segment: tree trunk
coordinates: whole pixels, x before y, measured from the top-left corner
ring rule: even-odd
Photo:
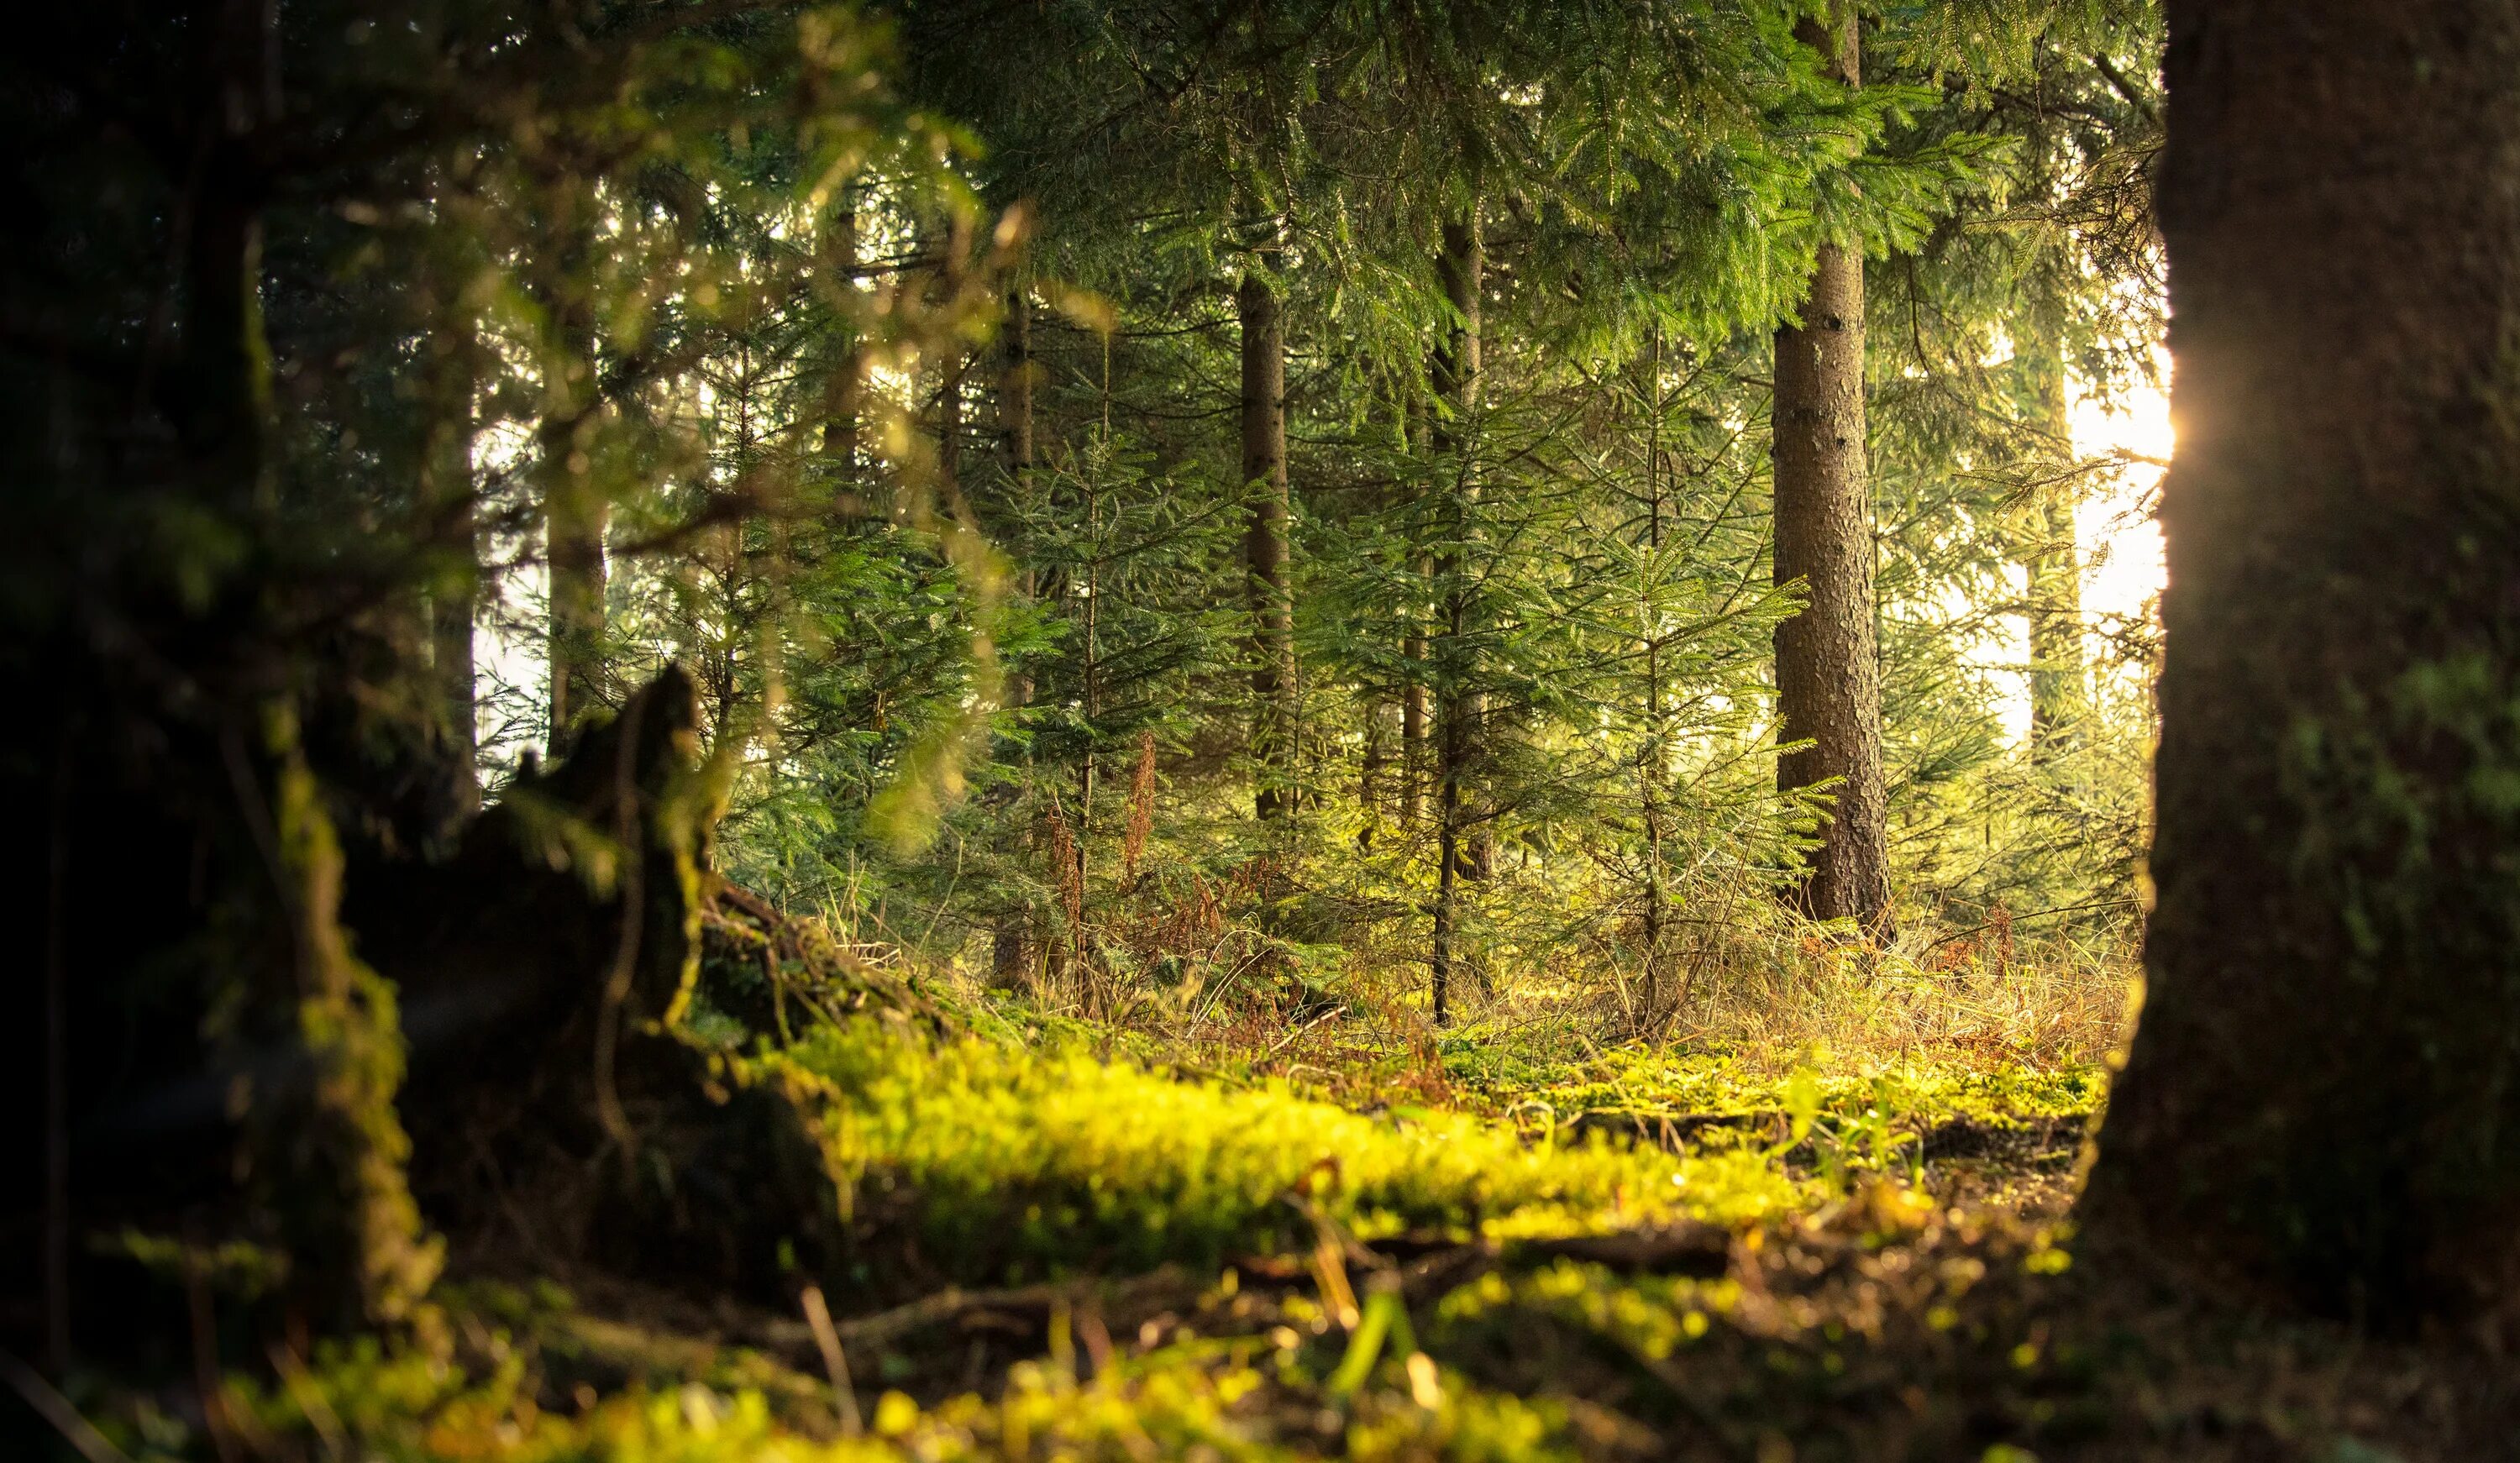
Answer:
[[[1447,546],[1435,559],[1433,578],[1442,591],[1435,660],[1443,675],[1436,705],[1435,759],[1439,876],[1430,963],[1433,1018],[1437,1026],[1447,1023],[1460,922],[1459,897],[1462,878],[1485,876],[1484,820],[1473,819],[1464,790],[1485,707],[1473,687],[1464,644],[1471,607],[1459,547],[1467,539],[1478,489],[1467,443],[1477,406],[1482,365],[1481,313],[1484,256],[1476,211],[1444,226],[1437,274],[1457,319],[1433,356],[1430,377],[1439,405],[1430,434],[1433,459],[1450,475]]]
[[[1779,788],[1788,792],[1830,785],[1833,801],[1797,898],[1808,913],[1820,919],[1851,918],[1872,932],[1886,925],[1889,901],[1871,520],[1867,459],[1864,266],[1860,252],[1826,244],[1820,250],[1798,324],[1777,332],[1774,413],[1775,573],[1778,583],[1805,583],[1809,603],[1776,630],[1777,681],[1783,740],[1813,743],[1779,761]],[[1848,7],[1834,31],[1807,20],[1798,33],[1832,61],[1832,72],[1852,88],[1860,80],[1854,12]]]
[[[2090,707],[2084,652],[2080,561],[2076,537],[2075,501],[2079,477],[2069,473],[2044,489],[2033,533],[2036,542],[2025,561],[2029,630],[2031,712],[2030,744],[2034,761],[2047,762],[2067,747]],[[2072,455],[2066,374],[2060,358],[2040,384],[2043,426],[2069,460]]]
[[[447,780],[441,831],[450,832],[479,810],[473,635],[479,575],[479,545],[472,456],[480,351],[471,312],[459,306],[443,311],[434,325],[428,373],[429,420],[422,464],[422,500],[429,510],[429,528],[446,547],[445,565],[432,576],[429,593],[430,660],[446,744]]]
[[[2394,1324],[2520,1317],[2520,358],[2511,350],[2520,288],[2520,9],[2498,0],[2172,0],[2167,72],[2173,113],[2159,198],[2169,259],[2180,450],[2164,495],[2169,565],[2146,1006],[2101,1136],[2085,1215],[2092,1238],[2246,1279],[2305,1307]]]
[[[1640,366],[1639,403],[1647,415],[1644,459],[1647,568],[1639,581],[1639,638],[1643,651],[1644,692],[1643,735],[1638,756],[1641,821],[1644,839],[1641,1030],[1654,1030],[1665,1017],[1663,952],[1670,913],[1665,877],[1665,813],[1661,783],[1671,763],[1662,656],[1666,631],[1659,611],[1656,580],[1663,572],[1665,507],[1661,432],[1664,414],[1662,334],[1656,326]]]
[[[936,398],[935,486],[939,505],[948,511],[959,500],[962,487],[962,455],[964,431],[964,384],[970,358],[958,348],[944,361]]]
[[[841,353],[828,365],[823,390],[823,454],[835,469],[841,486],[855,481],[860,445],[864,360],[860,340],[847,338],[837,342]],[[857,217],[853,206],[842,206],[827,224],[823,238],[825,286],[836,311],[853,290],[860,261]],[[838,324],[853,332],[854,323],[843,319]]]
[[[1288,536],[1291,509],[1285,446],[1283,312],[1272,279],[1279,254],[1266,248],[1244,274],[1238,292],[1241,368],[1241,466],[1249,509],[1245,542],[1248,594],[1252,617],[1253,754],[1256,814],[1264,820],[1280,820],[1295,802],[1296,670],[1293,641]]]
[[[536,474],[544,512],[549,588],[549,749],[555,757],[565,755],[583,725],[601,705],[606,644],[607,567],[604,545],[610,505],[594,475],[591,456],[601,400],[596,378],[594,313],[582,276],[585,266],[584,220],[577,219],[575,242],[561,250],[555,268],[538,284],[548,321],[541,361],[542,415],[537,429]],[[572,189],[566,200],[580,210],[592,209],[592,200]]]
[[[1019,284],[1009,291],[1007,324],[1003,335],[1003,361],[997,396],[1001,455],[1011,503],[1009,512],[1018,522],[1030,510],[1032,480],[1037,461],[1035,394],[1038,371],[1033,358],[1029,289]],[[1018,662],[1007,676],[1005,705],[1028,706],[1036,690],[1030,671]],[[1028,563],[1021,572],[1021,591],[1028,598],[1039,591],[1034,568]]]
[[[1032,359],[1031,315],[1028,291],[1020,287],[1009,290],[1007,320],[1002,340],[1003,355],[998,403],[1002,458],[1011,483],[1020,488],[1028,479],[1035,464],[1035,370]]]
[[[1432,576],[1432,557],[1413,551],[1410,571],[1418,581],[1410,612],[1413,629],[1404,637],[1402,650],[1406,679],[1402,688],[1400,775],[1401,792],[1399,816],[1404,837],[1414,840],[1419,835],[1424,788],[1428,783],[1430,709],[1427,677],[1428,640],[1417,618],[1425,589]],[[1405,439],[1409,453],[1422,462],[1428,458],[1427,407],[1422,394],[1412,389],[1408,396]],[[1424,521],[1422,506],[1416,519],[1421,527]]]
[[[1029,290],[1019,285],[1009,291],[1007,323],[1002,336],[1003,356],[997,398],[1001,455],[1014,513],[1028,512],[1030,482],[1035,465],[1035,370],[1032,359]],[[999,911],[992,925],[991,982],[1000,989],[1018,990],[1028,986],[1036,964],[1029,909],[1019,905]],[[1005,704],[1012,708],[1030,704],[1036,689],[1031,675],[1019,663],[1007,675]],[[1009,783],[998,805],[1011,805],[1019,788]],[[1024,590],[1028,596],[1036,589],[1026,568]],[[1029,765],[1029,747],[1022,755]]]

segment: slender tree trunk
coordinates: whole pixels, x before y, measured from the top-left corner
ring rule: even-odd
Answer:
[[[583,726],[601,705],[606,654],[607,565],[604,546],[611,507],[594,475],[592,454],[600,405],[596,375],[594,314],[582,276],[586,260],[584,218],[564,222],[573,240],[539,285],[547,322],[541,364],[542,416],[537,428],[536,476],[544,513],[549,589],[549,750],[563,757]],[[594,201],[577,189],[565,195],[569,206],[590,211]]]
[[[1436,758],[1438,886],[1430,964],[1433,1013],[1437,1025],[1447,1022],[1460,927],[1459,896],[1462,878],[1485,876],[1485,821],[1472,816],[1465,791],[1485,705],[1475,689],[1465,643],[1471,601],[1460,550],[1468,537],[1478,491],[1469,446],[1482,370],[1481,306],[1484,257],[1476,211],[1444,227],[1437,273],[1457,319],[1434,355],[1430,377],[1440,406],[1429,436],[1434,460],[1449,476],[1446,544],[1431,567],[1441,598],[1435,661],[1444,675],[1437,698]]]
[[[936,398],[935,486],[939,504],[950,506],[961,496],[965,418],[963,395],[969,357],[957,348],[943,364]]]
[[[1035,465],[1035,369],[1032,358],[1031,312],[1028,291],[1020,287],[1009,290],[1007,320],[1002,338],[1003,357],[998,401],[1002,459],[1011,483],[1020,488],[1029,478]]]
[[[2029,607],[2029,646],[2032,663],[2030,743],[2034,761],[2047,762],[2065,749],[2090,708],[2084,652],[2080,562],[2075,522],[2075,478],[2069,477],[2044,490],[2034,532],[2037,540],[2025,563]],[[2065,370],[2059,358],[2041,385],[2043,426],[2071,455],[2071,436]]]
[[[2084,1216],[2093,1240],[2245,1278],[2306,1306],[2380,1323],[2499,1322],[2503,1349],[2520,1336],[2520,8],[2494,0],[2172,0],[2167,68],[2172,116],[2159,205],[2169,257],[2180,448],[2163,499],[2169,564],[2146,1005],[2100,1138]]]
[[[824,457],[834,466],[841,484],[854,483],[860,450],[864,367],[863,351],[850,327],[852,336],[834,341],[838,351],[828,367],[824,380],[822,409]],[[860,257],[857,217],[853,204],[840,206],[827,223],[823,237],[825,286],[836,308],[853,293]]]
[[[448,544],[447,563],[433,575],[429,592],[430,664],[435,677],[449,767],[447,828],[459,825],[479,808],[473,635],[479,576],[479,550],[472,456],[480,351],[470,311],[459,307],[444,310],[434,327],[428,384],[430,421],[422,464],[422,501],[430,507],[432,527]]]
[[[1009,489],[1018,513],[1026,509],[1035,463],[1035,372],[1031,352],[1031,314],[1028,290],[1019,285],[1009,291],[1007,323],[1002,337],[1003,358],[997,397],[1001,456]],[[1018,907],[1004,910],[995,919],[992,940],[992,981],[1003,989],[1019,989],[1034,966],[1028,910]],[[1012,708],[1030,704],[1034,693],[1033,677],[1019,666],[1012,670],[1006,681],[1006,703]],[[1004,792],[1010,799],[1021,789],[1009,783]],[[1034,588],[1027,568],[1025,590],[1028,596]]]
[[[1644,653],[1644,734],[1639,756],[1639,788],[1645,846],[1642,985],[1642,1026],[1651,1027],[1664,1018],[1663,949],[1669,917],[1664,850],[1665,831],[1661,782],[1669,763],[1662,660],[1664,634],[1655,588],[1661,569],[1665,506],[1661,467],[1662,376],[1662,338],[1658,328],[1652,334],[1643,366],[1641,401],[1647,414],[1645,465],[1647,566],[1639,586],[1639,630]]]
[[[1273,279],[1280,253],[1269,247],[1245,271],[1238,292],[1241,368],[1241,466],[1249,509],[1245,544],[1248,594],[1252,618],[1253,764],[1256,782],[1255,811],[1262,820],[1280,820],[1294,807],[1296,783],[1295,745],[1298,718],[1288,536],[1291,509],[1286,451],[1283,309]]]
[[[1877,932],[1888,918],[1887,838],[1874,596],[1873,540],[1867,458],[1864,265],[1860,252],[1825,244],[1820,252],[1797,324],[1777,332],[1774,413],[1775,571],[1778,583],[1804,582],[1809,603],[1776,631],[1777,680],[1783,739],[1813,744],[1779,759],[1779,787],[1787,793],[1826,785],[1833,800],[1797,898],[1816,919],[1851,918]],[[1849,6],[1833,28],[1806,20],[1799,34],[1831,60],[1833,72],[1851,88],[1860,80],[1855,15]]]
[[[1036,462],[1036,418],[1035,395],[1038,371],[1032,355],[1032,314],[1028,289],[1019,285],[1009,291],[1007,323],[1003,334],[1003,363],[997,396],[1001,457],[1015,513],[1027,512]],[[1034,693],[1033,678],[1019,666],[1012,670],[1007,680],[1007,705],[1029,705]],[[1023,571],[1023,592],[1029,597],[1037,589],[1029,565]]]
[[[1407,678],[1402,688],[1401,731],[1401,790],[1400,819],[1405,837],[1416,839],[1420,829],[1423,791],[1428,782],[1430,709],[1427,679],[1428,640],[1421,628],[1415,628],[1404,638],[1402,649]],[[1406,439],[1411,455],[1420,462],[1430,461],[1427,406],[1421,394],[1412,390],[1407,408]],[[1421,598],[1433,575],[1432,557],[1421,553],[1414,554],[1411,565]],[[1418,606],[1411,605],[1412,625],[1418,625]],[[1425,521],[1423,505],[1418,515],[1420,526]]]

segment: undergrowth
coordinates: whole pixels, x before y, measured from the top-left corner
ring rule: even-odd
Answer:
[[[203,1457],[524,1460],[529,1463],[838,1463],[861,1458],[1621,1458],[1672,1451],[1717,1457],[1874,1456],[2022,1458],[2031,1442],[2072,1441],[2107,1408],[2100,1346],[2050,1324],[2051,1290],[2071,1280],[2044,1209],[1957,1197],[1936,1135],[2076,1132],[2103,1098],[2097,965],[2069,977],[1966,964],[1933,973],[1902,955],[1811,950],[1768,1016],[1676,1042],[1606,1042],[1564,1003],[1494,1001],[1471,1030],[1438,1037],[1366,1001],[1296,1023],[1218,1023],[1188,1043],[1150,1022],[1097,1024],[1020,998],[924,982],[942,1019],[820,1021],[783,1042],[716,1049],[804,1097],[842,1201],[855,1267],[830,1283],[854,1378],[845,1392],[826,1383],[819,1343],[795,1320],[721,1313],[704,1341],[650,1333],[551,1293],[521,1302],[487,1286],[445,1290],[433,1322],[394,1342],[328,1343],[221,1382],[213,1403],[167,1393],[86,1398],[134,1463]],[[1585,1257],[1567,1244],[1664,1233],[1714,1235],[1717,1271]],[[1913,1417],[1843,1405],[1852,1380],[1942,1378]],[[1795,1016],[1798,989],[1813,1002],[1869,1001],[1862,1042]],[[2060,989],[2082,1004],[2034,1009]],[[1879,1454],[1855,1438],[1908,1440]]]

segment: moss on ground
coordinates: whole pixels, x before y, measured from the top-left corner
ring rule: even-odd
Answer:
[[[213,1407],[186,1389],[83,1392],[78,1398],[132,1459],[490,1459],[539,1463],[830,1463],[860,1459],[2348,1459],[2491,1456],[2515,1411],[2511,1382],[2449,1374],[2434,1354],[2194,1311],[2182,1296],[2093,1282],[2038,1217],[1955,1199],[1915,1135],[1959,1123],[1999,1130],[2080,1121],[2100,1099],[2097,1074],[1984,1057],[1838,1071],[1711,1052],[1619,1051],[1572,1063],[1527,1057],[1446,1074],[1459,1107],[1427,1106],[1424,1072],[1347,1074],[1338,1103],[1279,1079],[1176,1070],[1082,1027],[1023,1046],[904,1022],[857,1021],[745,1057],[807,1092],[858,1246],[857,1274],[827,1276],[853,1384],[842,1402],[813,1330],[793,1317],[641,1304],[634,1292],[467,1284],[441,1288],[437,1311],[400,1340],[337,1343],[224,1380]],[[1603,1125],[1602,1118],[1673,1123],[1676,1137]]]

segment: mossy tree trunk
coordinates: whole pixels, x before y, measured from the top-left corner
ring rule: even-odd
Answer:
[[[1831,801],[1797,897],[1814,918],[1853,920],[1878,930],[1888,917],[1887,837],[1874,596],[1874,550],[1867,454],[1865,287],[1862,253],[1833,244],[1822,246],[1796,323],[1777,332],[1774,410],[1775,574],[1778,584],[1804,583],[1809,602],[1776,631],[1777,680],[1783,739],[1811,744],[1779,759],[1778,779],[1783,792],[1827,787]],[[1831,72],[1850,88],[1860,84],[1857,24],[1853,7],[1841,4],[1833,26],[1806,20],[1798,34],[1829,61]]]
[[[2520,1314],[2520,8],[2496,0],[2173,0],[2168,68],[2172,114],[2159,204],[2169,253],[2180,451],[2164,494],[2169,561],[2147,1003],[2101,1136],[2085,1214],[2092,1237],[2250,1279],[2275,1297],[2382,1323]]]

